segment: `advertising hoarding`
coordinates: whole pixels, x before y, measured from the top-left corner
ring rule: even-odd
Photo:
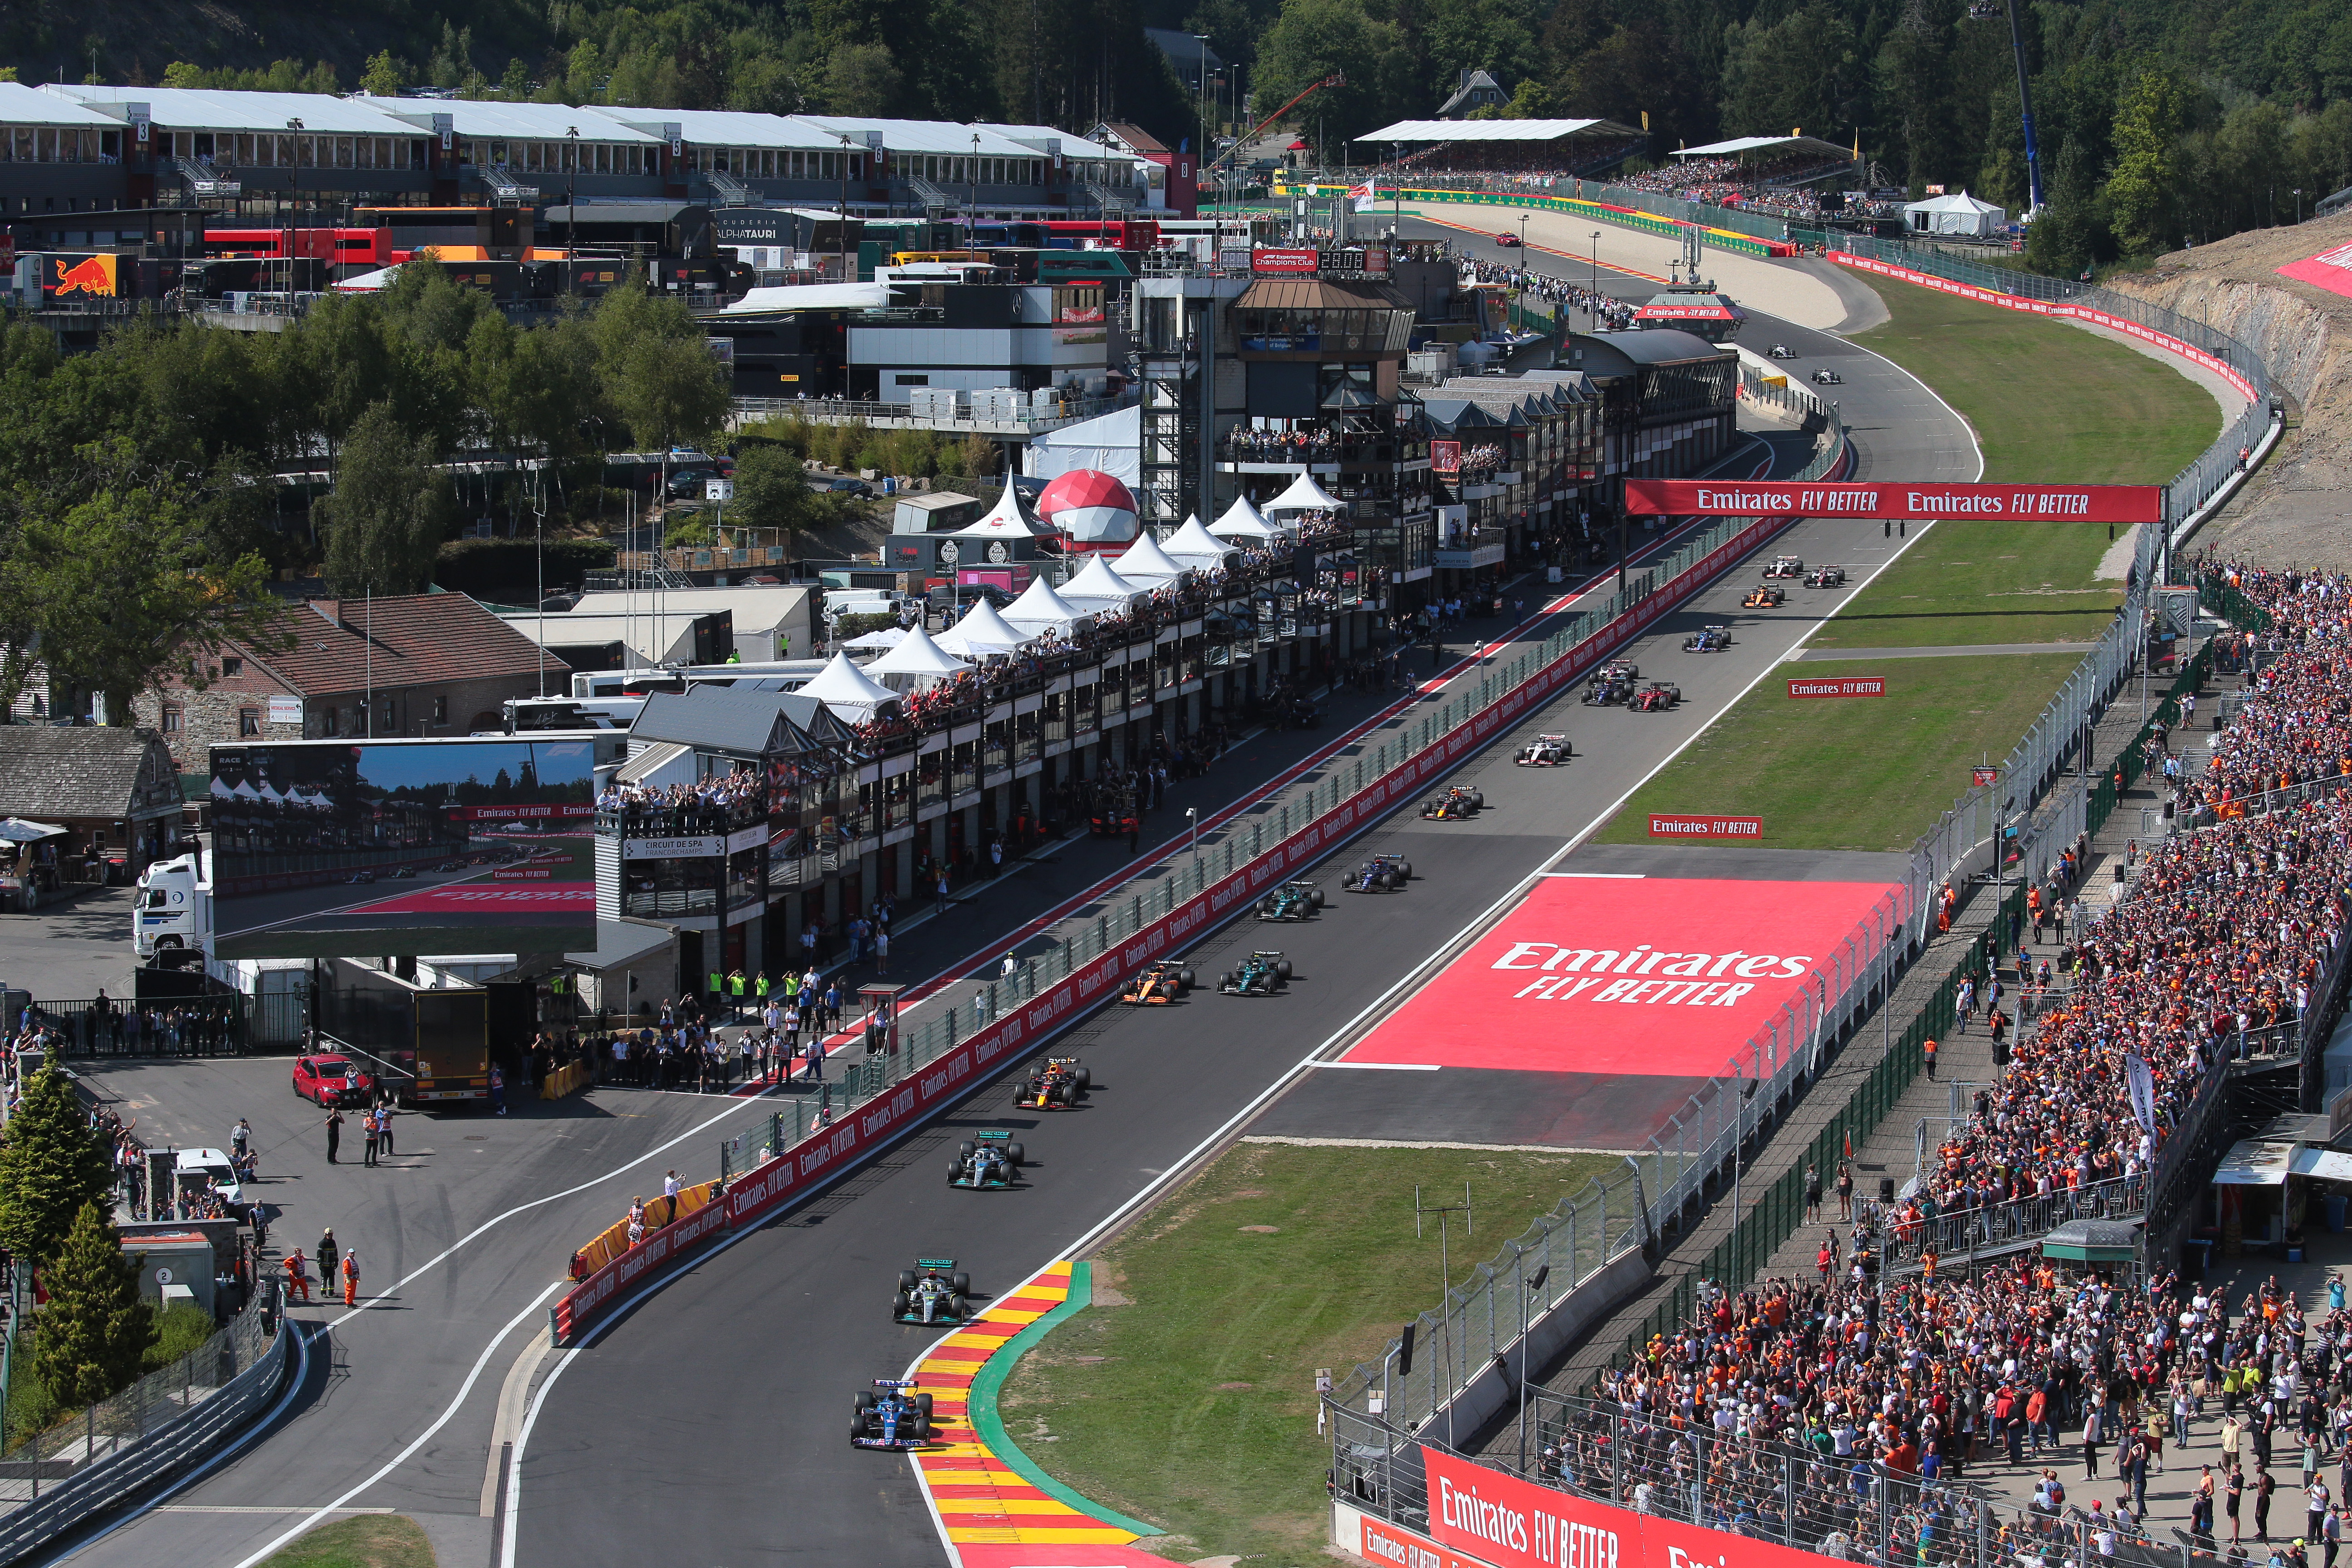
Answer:
[[[214,838],[215,952],[222,958],[374,956],[427,953],[563,952],[594,944],[593,742],[471,738],[381,742],[320,741],[212,747],[208,790]]]
[[[1996,519],[2128,524],[2161,522],[2165,491],[2158,486],[1907,482],[1748,481],[1635,479],[1625,481],[1625,510],[1630,515],[1834,517],[1913,521]]]
[[[1880,675],[1790,679],[1787,683],[1789,698],[1798,700],[1867,697],[1882,697],[1885,695],[1885,679]]]

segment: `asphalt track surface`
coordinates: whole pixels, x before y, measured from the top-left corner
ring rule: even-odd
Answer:
[[[943,1549],[906,1464],[847,1447],[838,1419],[856,1386],[903,1367],[926,1337],[888,1321],[889,1282],[918,1253],[958,1256],[983,1294],[1007,1289],[1149,1184],[1520,877],[1545,863],[1798,637],[1795,623],[1757,631],[1685,683],[1685,706],[1525,788],[1490,789],[1491,815],[1451,828],[1405,817],[1355,841],[1338,859],[1392,843],[1412,852],[1422,879],[1393,899],[1347,898],[1312,926],[1230,926],[1202,944],[1202,968],[1256,945],[1283,945],[1298,962],[1293,991],[1268,1000],[1201,996],[1179,1008],[1096,1014],[1052,1047],[1087,1056],[1099,1089],[1080,1111],[1014,1117],[1003,1082],[779,1220],[688,1266],[567,1361],[532,1411],[508,1560],[530,1563],[626,1561],[740,1564],[828,1551],[872,1563],[937,1564]],[[283,1197],[289,1238],[310,1245],[322,1218],[368,1256],[364,1310],[298,1308],[302,1373],[270,1419],[144,1510],[91,1525],[45,1559],[139,1565],[166,1559],[242,1565],[327,1507],[394,1508],[418,1517],[449,1564],[488,1558],[492,1522],[483,1510],[508,1369],[542,1331],[564,1253],[669,1165],[703,1174],[711,1143],[765,1111],[759,1102],[604,1091],[519,1121],[407,1119],[403,1147],[465,1152],[455,1171],[359,1176],[301,1148],[302,1184]],[[898,950],[901,971],[922,975],[994,946],[1023,923],[1080,895],[1125,858],[1114,846],[1076,842]],[[1891,477],[1963,477],[1975,469],[1966,429],[1899,371],[1858,353],[1845,372],[1847,406],[1919,408],[1927,422],[1856,433],[1866,470]],[[1181,835],[1181,806],[1249,794],[1328,740],[1311,732],[1259,736],[1147,820],[1147,848]],[[190,1117],[178,1141],[215,1142],[258,1093],[282,1094],[283,1063],[257,1063],[251,1086],[155,1065],[150,1101]],[[1020,1128],[1034,1165],[1024,1190],[950,1193],[940,1169],[953,1142],[979,1125]],[[1870,567],[1864,524],[1809,523],[1782,547]],[[1728,618],[1746,574],[1735,572],[1699,606],[1663,624],[1652,640],[1671,650],[1696,620]],[[1802,352],[1847,353],[1834,338],[1771,330]],[[1510,772],[1507,739],[1465,770]],[[1546,713],[1526,731],[1563,727]]]
[[[1211,976],[1255,947],[1282,947],[1297,968],[1286,994],[1244,999],[1202,991],[1179,1006],[1097,1012],[1045,1048],[1086,1059],[1096,1087],[1082,1109],[1060,1114],[1014,1110],[1012,1073],[793,1212],[656,1279],[582,1348],[561,1358],[532,1410],[517,1476],[512,1560],[531,1566],[631,1556],[727,1566],[821,1554],[886,1565],[936,1565],[945,1550],[908,1465],[848,1447],[842,1431],[851,1395],[874,1376],[897,1375],[937,1333],[893,1324],[887,1308],[894,1277],[919,1255],[957,1257],[982,1300],[1010,1289],[1171,1170],[1520,879],[1557,863],[1570,843],[1782,657],[1843,594],[1794,594],[1780,612],[1744,615],[1736,605],[1752,574],[1738,569],[1643,639],[1633,657],[1684,684],[1684,708],[1667,716],[1583,708],[1570,696],[1518,731],[1581,732],[1570,768],[1540,773],[1512,770],[1507,737],[1461,771],[1484,784],[1491,807],[1471,823],[1430,825],[1408,811],[1381,823],[1310,873],[1328,884],[1371,848],[1399,849],[1415,863],[1416,881],[1401,896],[1335,896],[1318,920],[1302,924],[1238,923],[1209,935],[1192,953],[1195,969]],[[943,1171],[954,1144],[980,1128],[1007,1128],[1028,1145],[1024,1187],[982,1194],[948,1189]],[[1904,450],[1888,432],[1873,454],[1883,474],[1973,472],[1974,452],[1959,422],[1929,400],[1938,417]],[[1847,563],[1859,583],[1896,549],[1860,521],[1801,522],[1772,548]],[[1707,657],[1679,652],[1689,629],[1717,619],[1738,628],[1730,651]],[[1848,397],[1866,400],[1901,374],[1857,355]]]

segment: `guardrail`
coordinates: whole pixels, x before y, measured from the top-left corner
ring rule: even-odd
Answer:
[[[0,1461],[0,1474],[32,1480],[31,1498],[0,1516],[0,1563],[12,1562],[105,1508],[180,1472],[261,1411],[282,1384],[291,1342],[268,1279],[256,1301],[196,1350],[73,1418],[14,1447]]]
[[[1716,522],[1594,610],[1573,615],[1540,645],[1491,668],[1431,712],[1423,710],[1348,763],[1333,762],[1316,778],[1268,798],[1252,825],[1230,828],[1219,845],[1161,861],[1156,881],[1139,878],[1122,904],[1106,900],[1096,915],[1066,921],[1047,934],[1047,951],[996,982],[976,982],[968,1004],[940,994],[929,1016],[868,1037],[889,1046],[850,1061],[837,1095],[830,1085],[723,1149],[720,1163],[731,1176],[722,1201],[656,1232],[579,1284],[551,1312],[556,1336],[573,1336],[659,1263],[728,1226],[757,1220],[837,1167],[897,1137],[1008,1061],[1108,999],[1118,984],[1153,958],[1173,953],[1247,907],[1264,889],[1328,855],[1520,721],[1787,524],[1784,519],[1727,519]],[[1847,462],[1846,440],[1833,411],[1823,408],[1827,437],[1800,479],[1835,477]]]

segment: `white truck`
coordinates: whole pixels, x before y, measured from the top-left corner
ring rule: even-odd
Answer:
[[[213,941],[212,883],[203,868],[200,851],[150,864],[141,874],[134,914],[133,950],[140,959],[152,959],[161,950],[196,949],[211,959]]]

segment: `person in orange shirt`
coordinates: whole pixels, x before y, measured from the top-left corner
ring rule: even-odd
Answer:
[[[343,1281],[344,1303],[347,1308],[356,1308],[360,1277],[355,1250],[344,1254],[341,1268]]]
[[[306,1304],[310,1300],[307,1257],[298,1247],[292,1253],[283,1259],[283,1266],[287,1278],[287,1288],[289,1300],[295,1291],[299,1291],[301,1300]]]

